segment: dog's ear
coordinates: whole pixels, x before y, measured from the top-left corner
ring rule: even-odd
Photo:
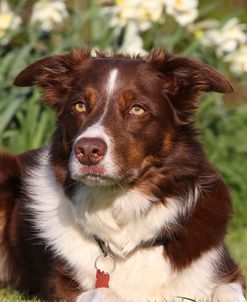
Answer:
[[[193,59],[185,57],[172,56],[161,50],[154,49],[146,58],[146,61],[152,65],[157,71],[163,82],[163,92],[177,114],[177,118],[184,122],[190,121],[197,106],[197,102],[199,95],[203,92],[208,92],[213,91],[223,93],[228,93],[233,92],[233,88],[230,82],[219,72],[208,65]]]
[[[91,58],[90,49],[83,49],[75,50],[69,53],[62,55],[56,55],[44,58],[33,63],[27,67],[19,73],[14,81],[14,85],[19,86],[32,86],[34,85],[42,87],[51,86],[49,85],[55,84],[60,81],[62,76],[66,75],[73,70],[78,66],[85,63],[86,59]]]
[[[28,66],[18,74],[14,81],[14,85],[19,86],[25,87],[30,86],[45,86],[52,82],[58,76],[67,72],[69,67],[65,60],[63,56],[56,55],[56,56],[47,57],[37,61]]]
[[[30,86],[38,86],[43,88],[45,97],[44,102],[48,105],[52,107],[56,107],[57,105],[61,104],[63,99],[71,88],[72,87],[73,75],[77,69],[80,69],[82,65],[85,66],[87,61],[90,57],[90,49],[84,49],[80,50],[75,50],[69,53],[62,55],[56,55],[44,58],[33,63],[20,72],[14,81],[14,85],[23,87]]]

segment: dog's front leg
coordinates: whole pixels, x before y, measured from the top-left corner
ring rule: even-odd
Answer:
[[[91,290],[84,293],[77,297],[76,302],[124,302],[123,300],[119,298],[116,293],[112,290],[107,288],[100,288],[92,290]]]

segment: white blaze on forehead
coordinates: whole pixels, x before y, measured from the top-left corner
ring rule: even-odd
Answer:
[[[118,166],[115,162],[113,154],[113,138],[106,133],[105,128],[102,124],[104,118],[107,113],[110,101],[110,96],[114,90],[116,85],[116,81],[118,73],[118,70],[115,68],[110,71],[109,76],[106,83],[106,102],[98,121],[94,124],[89,127],[76,138],[74,145],[81,139],[86,137],[88,138],[97,137],[103,139],[107,145],[107,152],[104,157],[100,164],[102,166],[106,169],[107,174],[113,177],[118,177],[118,171],[117,166]],[[78,161],[73,153],[70,159],[70,169],[73,175],[80,175],[80,165]]]
[[[115,68],[110,71],[109,76],[106,83],[106,101],[104,109],[98,123],[101,124],[107,112],[109,106],[110,100],[109,96],[112,94],[116,86],[116,82],[118,74],[118,70]]]
[[[107,94],[110,95],[114,90],[115,86],[118,73],[118,70],[117,69],[113,69],[112,71],[111,69],[107,82]]]

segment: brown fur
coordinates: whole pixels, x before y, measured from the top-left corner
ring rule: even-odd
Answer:
[[[119,54],[111,56],[98,52],[95,58],[91,57],[89,50],[77,50],[68,54],[41,59],[24,69],[16,78],[15,85],[20,86],[38,85],[44,92],[44,102],[55,109],[57,113],[57,129],[52,140],[51,151],[51,164],[57,179],[64,187],[69,197],[72,193],[74,181],[69,177],[68,162],[74,140],[78,134],[96,121],[106,101],[104,88],[101,79],[114,67],[119,68],[121,78],[118,89],[111,99],[109,110],[103,122],[107,126],[107,130],[116,141],[115,154],[122,164],[119,168],[122,176],[121,181],[154,197],[154,202],[166,203],[166,197],[177,197],[183,203],[188,193],[188,188],[194,188],[199,185],[201,189],[200,199],[192,213],[180,218],[179,224],[173,226],[172,234],[163,229],[163,234],[171,240],[164,248],[175,270],[180,270],[199,258],[204,252],[223,243],[227,225],[232,213],[231,202],[227,188],[210,165],[197,140],[193,125],[194,113],[198,105],[198,98],[202,92],[213,91],[228,93],[232,91],[232,86],[221,74],[207,65],[191,59],[173,56],[156,49],[147,57],[131,57]],[[2,260],[1,281],[6,284],[14,284],[17,289],[25,290],[50,301],[61,300],[73,301],[78,294],[83,291],[76,282],[71,268],[62,260],[54,257],[52,252],[33,230],[32,223],[26,218],[25,204],[30,202],[23,194],[21,188],[21,179],[36,162],[37,150],[14,157],[4,153],[0,155],[0,230],[1,240],[0,255]],[[215,277],[228,282],[234,282],[242,278],[238,268],[226,252],[222,257],[222,267],[217,267]],[[140,103],[147,107],[147,112],[138,120],[127,114],[130,106],[136,103]],[[82,98],[86,101],[88,108],[88,116],[77,114],[71,109],[74,103]],[[138,168],[138,176],[132,173],[133,168]]]

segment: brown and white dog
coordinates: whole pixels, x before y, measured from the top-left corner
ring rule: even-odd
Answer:
[[[197,139],[192,123],[200,94],[207,91],[232,92],[232,86],[221,74],[207,65],[191,59],[169,55],[163,51],[155,50],[145,57],[120,55],[108,56],[100,52],[92,57],[89,50],[78,50],[67,54],[48,57],[34,63],[22,71],[14,81],[17,86],[40,86],[44,92],[44,102],[55,109],[57,114],[57,129],[49,146],[15,156],[4,153],[0,155],[0,230],[1,234],[0,259],[0,277],[3,285],[10,285],[49,301],[106,302],[182,301],[182,297],[203,301],[226,302],[244,302],[243,279],[239,269],[230,257],[224,244],[224,237],[232,209],[229,194],[225,185],[209,163]]]

